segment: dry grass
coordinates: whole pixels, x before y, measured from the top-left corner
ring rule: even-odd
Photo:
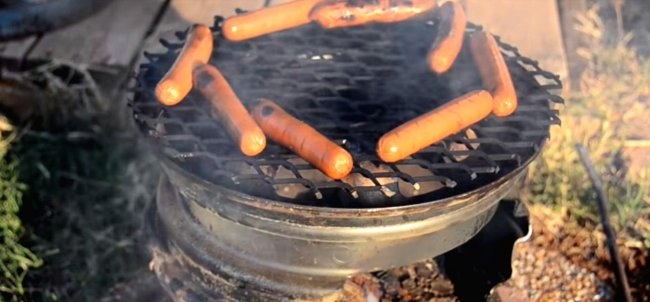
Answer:
[[[610,219],[617,232],[617,243],[635,299],[646,302],[650,293],[650,274],[647,267],[650,262],[650,167],[636,164],[630,166],[629,138],[650,137],[650,127],[646,117],[650,111],[650,59],[642,58],[629,43],[633,36],[629,34],[619,35],[618,22],[607,21],[612,27],[602,22],[598,5],[579,18],[578,27],[591,42],[588,48],[579,50],[579,54],[585,58],[588,65],[581,79],[581,90],[567,97],[567,104],[561,114],[563,125],[552,130],[552,139],[542,156],[531,166],[529,184],[532,217],[537,224],[533,241],[538,248],[558,251],[574,263],[597,274],[602,279],[614,286],[610,259],[597,210],[595,193],[573,146],[579,142],[587,146],[605,187],[609,200]]]
[[[530,193],[533,203],[549,205],[570,216],[577,222],[598,222],[598,214],[592,187],[573,147],[577,143],[585,144],[588,148],[606,187],[610,202],[609,206],[616,229],[633,246],[650,248],[650,169],[646,167],[631,169],[627,165],[628,159],[623,151],[630,132],[635,130],[632,121],[644,118],[650,111],[650,60],[640,59],[635,50],[627,45],[631,35],[617,39],[611,44],[605,42],[607,33],[599,16],[599,7],[596,6],[579,19],[579,28],[591,41],[590,47],[579,52],[589,63],[581,82],[582,89],[568,98],[566,107],[562,112],[563,127],[553,129],[551,142],[541,157],[531,168]]]

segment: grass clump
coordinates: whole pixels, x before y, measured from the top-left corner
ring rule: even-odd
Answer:
[[[124,102],[119,100],[107,100],[102,97],[88,72],[74,65],[57,62],[45,65],[23,76],[22,80],[36,86],[42,92],[29,125],[22,130],[10,153],[14,157],[20,159],[20,164],[14,167],[20,171],[20,181],[30,184],[24,195],[24,204],[20,211],[20,216],[30,235],[25,244],[43,259],[43,266],[26,274],[24,282],[27,288],[19,298],[26,301],[98,301],[113,284],[128,280],[147,265],[148,259],[141,253],[140,230],[144,208],[153,196],[153,188],[158,174],[153,158],[144,151],[130,125]]]
[[[625,145],[630,135],[636,131],[650,131],[650,127],[643,116],[650,112],[650,60],[640,59],[635,50],[628,45],[631,36],[622,37],[612,44],[605,43],[605,31],[596,6],[579,19],[579,28],[591,42],[589,49],[580,49],[578,53],[587,60],[588,65],[582,77],[581,92],[573,93],[567,100],[567,105],[562,112],[562,127],[553,128],[551,134],[552,140],[545,150],[542,157],[533,164],[530,170],[529,188],[532,202],[551,206],[567,214],[582,224],[593,225],[599,221],[595,197],[592,186],[573,146],[578,143],[584,144],[588,149],[596,167],[600,174],[610,201],[609,206],[615,228],[635,246],[650,248],[650,228],[647,223],[650,219],[650,177],[648,167],[629,167]]]
[[[20,243],[25,231],[21,220],[18,215],[22,202],[23,195],[28,186],[19,181],[18,169],[20,164],[15,157],[7,158],[6,154],[12,140],[13,135],[1,135],[7,132],[11,133],[13,127],[9,123],[4,117],[0,117],[0,300],[18,301],[25,292],[25,288],[23,284],[26,275],[29,271],[42,265],[42,260],[29,249]]]

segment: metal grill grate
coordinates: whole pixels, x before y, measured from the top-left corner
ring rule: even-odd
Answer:
[[[183,33],[177,33],[178,42],[160,41],[169,50],[165,53],[145,54],[150,62],[141,65],[132,102],[135,118],[141,130],[159,146],[172,164],[213,183],[256,196],[301,204],[334,207],[373,207],[410,204],[458,195],[486,186],[529,163],[548,137],[550,125],[559,124],[558,114],[553,105],[563,100],[549,91],[562,88],[558,77],[541,69],[536,61],[523,57],[514,47],[501,43],[521,103],[515,115],[505,118],[491,117],[468,129],[395,164],[383,164],[374,153],[375,143],[380,136],[394,127],[469,91],[481,88],[481,82],[468,50],[464,48],[452,70],[442,77],[427,71],[426,56],[437,27],[432,18],[393,24],[379,24],[326,31],[314,24],[236,44],[219,38],[218,24],[215,31],[217,44],[211,62],[221,70],[244,103],[249,106],[260,98],[272,99],[285,109],[349,150],[356,161],[351,176],[341,181],[333,181],[286,149],[271,143],[259,157],[251,158],[241,155],[212,114],[208,103],[194,92],[177,107],[164,107],[156,102],[152,92],[155,85],[172,63],[182,45]],[[467,32],[481,29],[471,24]]]

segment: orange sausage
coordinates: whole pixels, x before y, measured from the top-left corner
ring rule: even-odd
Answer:
[[[437,0],[380,0],[383,10],[381,14],[376,17],[376,22],[383,23],[391,23],[404,21],[418,15],[431,10],[437,7]]]
[[[516,110],[518,101],[517,96],[510,73],[497,43],[493,36],[486,32],[474,32],[470,38],[470,47],[472,55],[480,73],[484,88],[492,93],[495,105],[494,104],[493,114],[500,117],[508,116]]]
[[[387,23],[400,22],[435,8],[437,4],[435,0],[346,0],[342,1],[325,1],[315,7],[311,14],[311,19],[316,21],[324,28],[328,29],[340,27],[361,25],[373,22]]]
[[[211,56],[213,48],[213,38],[211,30],[206,25],[195,24],[190,29],[184,46],[173,65],[157,85],[155,89],[155,94],[160,103],[169,106],[176,105],[182,101],[192,88],[192,69],[198,65],[207,63]]]
[[[378,156],[385,162],[391,163],[401,160],[470,126],[480,121],[489,115],[493,107],[493,97],[486,91],[481,90],[470,92],[412,120],[405,123],[383,135],[378,142],[376,149]]]
[[[445,73],[453,64],[461,50],[463,42],[467,21],[466,16],[462,7],[459,3],[453,2],[447,2],[441,6],[438,12],[440,19],[439,31],[430,51],[427,58],[430,69],[439,74]]]
[[[262,100],[253,109],[253,117],[270,139],[290,149],[332,179],[340,179],[348,175],[351,171],[353,167],[353,160],[351,155],[344,149],[333,142],[305,123],[297,119],[286,112],[276,104],[269,100]]]
[[[249,39],[275,32],[293,28],[307,24],[311,22],[309,14],[313,7],[323,0],[298,0],[266,8],[227,18],[222,27],[222,32],[226,39],[234,41],[240,41]]]
[[[207,64],[203,64],[194,69],[193,76],[195,88],[199,90],[205,99],[209,101],[215,114],[219,117],[219,121],[224,125],[229,135],[237,142],[242,153],[248,156],[255,156],[262,152],[266,146],[266,138],[263,132],[253,119],[221,73],[213,66]]]

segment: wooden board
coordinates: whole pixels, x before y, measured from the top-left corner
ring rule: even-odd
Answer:
[[[4,42],[0,43],[0,58],[10,59],[17,60],[21,60],[28,50],[33,44],[37,42],[37,38],[33,36],[22,39],[18,40],[9,42]]]
[[[47,34],[41,40],[29,56],[30,59],[54,58],[92,65],[109,65],[128,66],[134,56],[138,53],[141,42],[144,38],[164,0],[114,0],[105,10],[85,20],[65,28]]]
[[[174,32],[183,30],[192,24],[197,23],[201,23],[212,26],[214,22],[214,16],[219,15],[227,17],[235,14],[235,9],[238,8],[250,10],[264,7],[265,0],[242,0],[238,1],[222,0],[171,0],[169,7],[165,13],[157,27],[155,32],[145,41],[143,50],[150,52],[162,52],[165,50],[159,42],[159,38],[164,38],[170,41],[176,41]],[[142,61],[141,54],[138,61]]]
[[[542,67],[559,75],[564,79],[568,77],[568,71],[561,30],[557,4],[556,0],[462,0],[461,3],[465,5],[469,21],[483,25],[489,31],[502,37],[505,42],[512,44],[519,48],[522,54],[536,60],[540,61]]]
[[[586,59],[577,54],[577,50],[582,47],[587,47],[587,42],[583,34],[580,33],[578,29],[576,29],[577,21],[577,16],[586,12],[588,8],[587,0],[559,0],[558,2],[565,48],[568,62],[569,80],[568,86],[577,91],[580,89],[580,78],[587,65]]]

